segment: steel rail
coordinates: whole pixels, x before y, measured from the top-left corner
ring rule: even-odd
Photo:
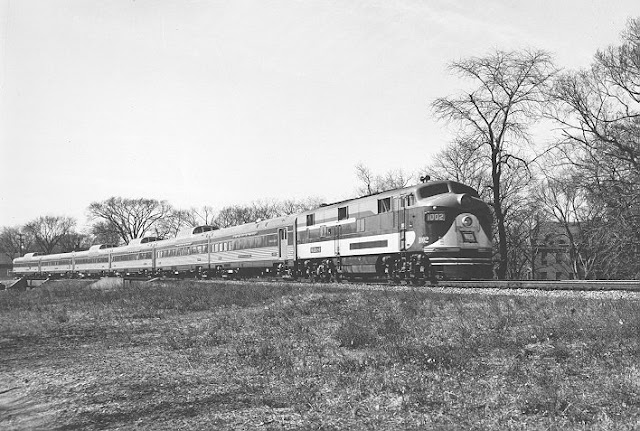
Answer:
[[[560,290],[587,291],[640,291],[640,280],[545,280],[480,280],[476,281],[439,281],[438,285],[449,287],[461,287],[508,289],[522,289],[543,290],[547,291]]]
[[[378,280],[358,280],[331,282],[314,281],[307,279],[250,278],[224,279],[220,277],[202,281],[255,282],[271,283],[271,282],[320,285],[338,287],[355,287],[362,288],[371,287],[389,289],[400,288],[404,290],[408,288],[456,288],[463,289],[528,290],[551,291],[617,291],[640,292],[640,280],[514,280],[472,280],[468,281],[446,280],[439,280],[433,283],[427,282],[421,285],[414,285],[410,283],[390,283]]]
[[[326,282],[302,278],[298,279],[286,279],[274,277],[257,278],[253,277],[235,278],[205,278],[197,280],[205,283],[210,282],[244,282],[310,284],[339,287],[351,287],[366,288],[367,286],[378,289],[387,289],[391,290],[395,288],[405,290],[409,288],[456,288],[463,289],[528,290],[551,291],[615,291],[640,292],[640,280],[507,280],[471,280],[467,281],[447,280],[439,280],[435,282],[427,282],[421,285],[415,285],[407,282],[393,283],[378,279],[348,280]],[[128,282],[146,282],[194,279],[177,277],[121,276],[123,287]],[[31,285],[34,280],[29,280],[25,277],[29,286],[35,287]]]

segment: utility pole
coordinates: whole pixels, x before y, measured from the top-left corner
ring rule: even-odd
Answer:
[[[23,238],[24,234],[20,233],[18,233],[19,243],[19,257],[22,257],[23,255]]]

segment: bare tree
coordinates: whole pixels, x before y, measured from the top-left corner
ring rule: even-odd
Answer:
[[[376,182],[375,176],[372,172],[367,166],[362,163],[358,163],[355,168],[356,170],[356,177],[362,184],[358,190],[360,194],[370,195],[375,193],[376,186],[375,182]]]
[[[255,201],[247,205],[236,205],[224,207],[219,211],[215,220],[214,224],[222,228],[232,226],[288,215],[298,214],[307,210],[319,207],[322,203],[322,199],[312,197],[306,199],[298,200],[294,199],[262,201]]]
[[[76,223],[73,218],[64,216],[43,216],[29,222],[22,228],[24,232],[31,235],[37,248],[43,253],[48,254],[52,253],[63,238],[71,232]]]
[[[258,200],[252,202],[248,208],[249,212],[250,221],[264,220],[272,218],[279,216],[278,201]]]
[[[592,278],[595,270],[596,260],[602,250],[601,246],[594,246],[589,236],[595,234],[593,222],[601,218],[601,210],[590,205],[587,191],[582,188],[580,179],[572,175],[572,171],[556,172],[553,176],[549,174],[534,194],[534,198],[541,204],[548,215],[562,227],[563,235],[566,239],[569,246],[569,257],[573,275],[575,279]]]
[[[472,187],[477,190],[481,197],[488,200],[488,187],[490,184],[490,170],[488,162],[477,149],[478,145],[474,142],[466,140],[457,140],[435,155],[432,161],[423,171],[428,173],[433,180],[454,180]]]
[[[356,176],[361,185],[357,188],[357,193],[361,195],[369,195],[382,192],[383,191],[405,187],[411,182],[413,175],[407,173],[401,169],[392,169],[382,174],[374,174],[367,166],[362,163],[358,163],[355,168],[356,170]]]
[[[237,205],[222,208],[218,214],[215,221],[216,225],[222,228],[248,223],[254,221],[250,208]]]
[[[30,251],[31,251],[33,242],[33,237],[30,233],[22,232],[19,227],[4,227],[0,233],[0,251],[11,259],[21,256]]]
[[[91,246],[93,238],[89,235],[72,231],[63,236],[60,240],[58,247],[60,252],[64,253],[68,252],[86,250]]]
[[[505,52],[500,51],[485,57],[475,57],[455,62],[450,65],[450,69],[464,78],[471,79],[475,86],[473,90],[454,96],[436,99],[432,105],[433,111],[438,118],[456,123],[460,128],[458,141],[468,141],[472,148],[490,163],[490,188],[492,195],[492,203],[498,231],[499,264],[497,270],[497,278],[504,279],[507,273],[508,257],[507,236],[503,204],[504,196],[503,192],[506,171],[528,170],[528,161],[523,155],[523,144],[529,144],[528,126],[538,115],[545,98],[546,87],[554,74],[553,64],[549,55],[541,51]]]
[[[287,199],[277,203],[278,215],[288,215],[297,214],[309,210],[320,207],[323,202],[323,200],[317,197],[311,197],[306,199],[300,200],[291,199]]]
[[[93,244],[99,244],[120,245],[124,241],[120,235],[119,232],[114,225],[106,221],[96,221],[91,227],[91,233],[93,236]]]
[[[88,209],[89,213],[94,220],[96,219],[100,222],[105,222],[110,230],[117,232],[120,237],[126,244],[132,239],[141,237],[152,230],[153,226],[161,220],[171,212],[172,208],[166,201],[160,201],[153,199],[132,199],[117,197],[112,197],[104,201],[91,203]],[[104,227],[104,225],[99,225],[99,227]]]
[[[153,224],[154,235],[158,238],[170,238],[174,237],[184,228],[192,226],[192,214],[187,210],[169,209],[163,217]]]
[[[508,246],[509,251],[508,258],[508,266],[507,279],[520,279],[533,277],[535,269],[535,257],[538,251],[534,244],[534,235],[539,231],[540,223],[537,211],[532,211],[530,207],[529,210],[515,212],[507,220],[506,226]]]
[[[550,112],[551,117],[561,125],[564,155],[574,166],[590,172],[602,165],[606,167],[610,178],[598,175],[613,185],[620,185],[626,188],[630,183],[637,184],[640,168],[640,18],[630,20],[627,29],[622,35],[622,44],[598,52],[590,69],[566,73],[559,77],[552,93],[555,103]]]
[[[593,214],[584,224],[585,243],[593,247],[590,253],[594,272],[599,277],[633,278],[640,275],[640,18],[629,20],[626,30],[622,34],[621,44],[598,52],[591,67],[585,70],[568,72],[559,77],[551,93],[555,103],[549,108],[549,114],[560,126],[562,137],[557,147],[562,157],[573,170],[573,175]]]
[[[192,207],[187,212],[187,222],[193,227],[204,225],[210,226],[215,224],[215,219],[217,214],[213,207],[204,205],[200,208],[196,208]]]

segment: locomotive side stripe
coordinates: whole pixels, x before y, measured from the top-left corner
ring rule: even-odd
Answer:
[[[392,253],[400,252],[400,233],[390,233],[392,234],[373,235],[356,238],[351,238],[336,240],[332,239],[301,244],[298,245],[298,255],[300,259],[310,259],[332,257],[336,257],[339,250],[339,256],[353,256],[373,254]],[[415,239],[415,232],[411,231],[406,231],[406,238],[407,248],[412,244]],[[363,247],[358,244],[365,244]]]
[[[388,245],[388,240],[379,240],[375,241],[371,241],[363,242],[351,243],[349,247],[350,250],[356,250],[370,248],[374,248],[387,247]]]
[[[310,226],[306,226],[298,227],[297,232],[303,232],[309,230],[319,229],[322,227],[330,227],[348,224],[352,223],[356,223],[356,218],[350,218],[342,220],[337,220],[325,222],[320,222],[316,224]]]

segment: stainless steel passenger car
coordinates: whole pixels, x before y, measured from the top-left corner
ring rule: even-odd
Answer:
[[[47,277],[65,277],[73,275],[73,253],[60,253],[58,254],[46,255],[40,256],[40,272]]]
[[[74,273],[80,277],[89,277],[106,275],[110,273],[111,261],[110,251],[115,246],[106,244],[92,245],[88,250],[73,253],[73,259],[74,265],[73,269]]]
[[[36,276],[40,274],[40,253],[28,253],[21,257],[17,258],[13,260],[13,273],[18,276]]]

